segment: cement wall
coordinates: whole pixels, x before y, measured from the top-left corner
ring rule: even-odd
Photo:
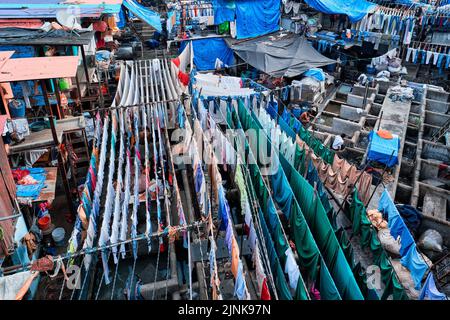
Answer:
[[[356,95],[363,97],[365,96],[366,88],[365,86],[362,86],[358,84],[355,84],[353,87],[351,94]],[[377,94],[379,89],[379,85],[378,84],[373,88],[367,88],[368,93],[368,97],[372,96],[372,94]]]
[[[425,123],[428,124],[441,127],[442,126],[450,119],[450,115],[448,115],[440,113],[430,111],[426,111],[425,116]]]
[[[351,121],[345,120],[338,118],[333,118],[333,123],[331,131],[335,134],[339,134],[344,133],[349,136],[352,137],[357,130],[358,132],[361,128],[361,125],[357,123]]]
[[[366,115],[366,112],[364,110],[357,108],[345,105],[342,105],[340,109],[340,117],[346,120],[357,121],[359,121],[363,115]],[[358,110],[363,112],[358,113]]]
[[[364,97],[362,96],[352,94],[348,94],[347,96],[347,100],[346,104],[349,106],[353,106],[358,108],[362,108],[365,109],[365,106],[363,106],[364,101]],[[373,95],[368,96],[366,103],[368,104],[372,104],[373,103],[375,98],[375,94],[371,94]]]
[[[449,109],[449,103],[443,101],[439,101],[428,99],[426,101],[426,106],[427,110],[434,112],[443,113],[447,113]]]
[[[443,102],[448,102],[449,98],[449,94],[448,92],[433,90],[428,89],[427,92],[427,99],[430,99]]]

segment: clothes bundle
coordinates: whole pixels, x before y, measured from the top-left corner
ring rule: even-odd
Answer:
[[[41,168],[19,168],[14,171],[15,178],[21,178],[17,182],[16,189],[16,193],[17,197],[21,197],[33,199],[36,199],[39,195],[42,189],[46,187],[45,182],[46,178],[46,174],[45,169]]]

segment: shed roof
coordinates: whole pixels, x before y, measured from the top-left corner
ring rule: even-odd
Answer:
[[[64,78],[73,77],[76,75],[78,64],[78,56],[64,56],[62,57],[46,57],[24,58],[10,59],[5,63],[0,71],[0,82],[24,81],[29,80],[51,79],[56,78]]]
[[[43,30],[39,29],[15,28],[0,28],[0,46],[4,46],[21,45],[25,46],[56,45],[66,46],[73,45],[88,45],[91,41],[95,33],[94,31],[86,31],[82,32],[76,31],[80,35],[62,30],[52,30],[47,32]]]

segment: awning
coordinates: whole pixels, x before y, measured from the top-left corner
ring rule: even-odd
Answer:
[[[123,5],[142,21],[156,29],[159,32],[163,31],[162,30],[161,19],[160,14],[152,10],[147,7],[145,7],[138,3],[134,0],[124,0]]]
[[[14,19],[17,18],[55,18],[58,11],[74,8],[78,11],[80,17],[99,17],[103,14],[114,14],[119,13],[123,0],[51,0],[2,0],[0,3],[0,18]]]
[[[354,23],[362,19],[366,15],[374,10],[377,6],[376,4],[369,2],[365,0],[305,0],[306,4],[320,12],[328,14],[344,14],[348,16],[350,21]]]
[[[95,32],[91,31],[87,31],[83,32],[77,31],[78,35],[73,33],[62,30],[52,30],[47,32],[41,29],[13,28],[0,28],[0,45],[13,46],[41,46],[39,45],[69,46],[76,45],[74,46],[89,45]]]
[[[5,82],[21,81],[46,79],[61,78],[68,78],[75,77],[76,75],[78,64],[78,56],[63,56],[61,57],[46,57],[26,58],[8,59],[0,71],[0,83]]]
[[[310,69],[335,63],[337,62],[322,55],[312,47],[304,37],[290,33],[278,33],[274,35],[270,35],[255,39],[241,42],[237,42],[227,39],[229,45],[239,57],[252,66],[270,75],[277,77],[293,77],[301,74]]]

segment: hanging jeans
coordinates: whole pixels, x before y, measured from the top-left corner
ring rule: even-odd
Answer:
[[[446,57],[446,62],[445,67],[447,70],[450,66],[450,55],[447,54]]]
[[[442,65],[444,57],[444,54],[440,53],[438,58],[437,65],[437,66],[439,70],[439,74],[443,74],[443,70]]]
[[[436,65],[437,65],[438,59],[439,57],[439,53],[435,52],[433,54],[433,64]]]
[[[413,49],[411,48],[409,48],[407,49],[406,62],[409,62],[411,54],[413,51]]]
[[[426,51],[426,64],[428,65],[432,56],[433,56],[433,52],[429,51]]]
[[[420,50],[421,58],[421,64],[425,64],[426,60],[426,57],[427,55],[425,50]]]
[[[413,61],[412,61],[415,65],[417,62],[418,57],[419,53],[419,50],[417,49],[413,49]]]

